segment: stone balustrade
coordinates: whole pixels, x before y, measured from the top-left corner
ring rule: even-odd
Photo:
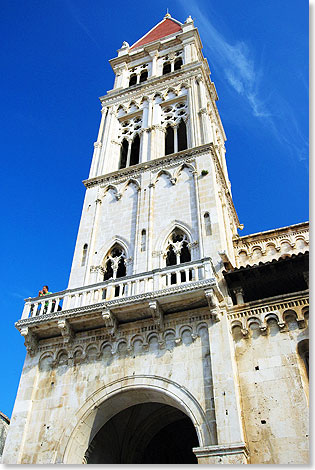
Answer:
[[[205,258],[201,260],[189,262],[154,270],[150,272],[137,274],[116,279],[112,279],[96,284],[73,289],[69,289],[42,297],[30,298],[26,298],[21,320],[29,318],[49,314],[58,314],[58,311],[64,311],[86,306],[93,305],[101,302],[130,297],[151,292],[163,291],[163,289],[168,289],[173,286],[192,283],[213,278],[215,275],[212,267],[211,258]]]

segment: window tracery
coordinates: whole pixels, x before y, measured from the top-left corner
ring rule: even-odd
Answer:
[[[104,281],[110,279],[114,279],[126,276],[126,255],[124,249],[120,245],[116,244],[109,252],[105,259],[104,264]]]
[[[165,139],[165,153],[166,155],[183,150],[188,149],[187,140],[187,130],[185,121],[187,121],[187,106],[186,102],[181,101],[176,103],[170,104],[162,108],[162,117],[161,122],[165,127],[166,132]]]
[[[120,150],[120,158],[119,169],[125,168],[134,165],[138,164],[140,159],[140,139],[139,132],[142,126],[142,119],[139,115],[132,118],[133,119],[126,120],[121,123],[121,132],[119,136],[119,140],[122,139]]]
[[[187,262],[191,261],[191,255],[189,245],[189,241],[187,235],[181,230],[177,228],[172,232],[167,241],[166,245],[166,249],[164,254],[166,261],[166,266],[170,266]]]

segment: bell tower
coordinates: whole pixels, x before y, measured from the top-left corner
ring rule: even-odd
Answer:
[[[218,253],[223,251],[232,262],[234,256],[232,241],[239,224],[232,200],[225,158],[225,135],[216,104],[217,95],[207,61],[203,56],[199,34],[190,17],[182,24],[167,14],[162,21],[132,46],[124,41],[116,57],[110,61],[115,75],[114,88],[100,99],[102,104],[102,117],[97,140],[94,145],[94,151],[89,178],[84,182],[87,189],[69,283],[69,289],[100,282],[105,279],[128,276],[163,268],[171,263],[180,264],[181,250],[185,249],[185,261],[192,261],[209,257],[216,263],[220,260]]]
[[[201,40],[190,16],[183,24],[168,15],[133,45],[123,42],[117,56],[110,61],[115,77],[113,89],[100,98],[102,116],[88,179],[84,181],[86,192],[68,286],[64,291],[37,298],[26,299],[22,317],[16,326],[24,337],[27,353],[3,459],[3,463],[162,463],[231,463],[247,463],[248,451],[245,442],[235,361],[227,314],[232,303],[222,272],[225,264],[235,264],[233,244],[239,223],[232,199],[225,157],[225,135],[216,104],[218,98],[207,61],[203,56]],[[167,433],[177,434],[184,437],[171,445]]]

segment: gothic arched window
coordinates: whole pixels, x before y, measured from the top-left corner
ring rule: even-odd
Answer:
[[[105,259],[104,268],[104,281],[110,279],[114,279],[126,276],[126,267],[125,263],[126,255],[124,249],[120,245],[116,244],[109,252]]]
[[[174,153],[174,131],[172,127],[173,126],[168,125],[166,128],[165,141],[165,155],[167,155],[173,153]]]
[[[165,63],[163,67],[163,75],[167,74],[171,72],[171,64],[169,63]]]
[[[180,264],[185,263],[191,261],[191,256],[188,239],[186,235],[183,231],[179,229],[175,229],[172,233],[168,239],[167,244],[165,256],[166,262],[166,266],[171,266]],[[189,270],[188,278],[185,271],[179,273],[173,272],[170,276],[170,284],[175,284],[179,282],[187,282],[192,279],[192,274]],[[176,276],[180,276],[179,278]]]
[[[143,70],[141,73],[140,78],[140,83],[141,83],[147,80],[148,76],[148,72],[147,70]]]
[[[120,162],[119,169],[125,168],[127,164],[128,147],[129,145],[127,140],[125,139],[123,139],[120,150]]]
[[[130,77],[129,84],[129,86],[135,85],[137,82],[137,76],[136,74],[132,74]]]
[[[167,243],[166,252],[166,266],[169,266],[183,263],[191,261],[191,255],[189,247],[189,242],[187,236],[183,231],[179,229],[175,229],[172,233],[168,239]]]
[[[184,150],[187,149],[187,135],[186,126],[185,122],[181,119],[177,129],[177,135],[178,147],[178,151]]]
[[[179,70],[181,67],[183,63],[182,58],[178,58],[178,60],[177,58],[174,64],[174,70]]]
[[[131,165],[135,165],[139,163],[140,145],[140,138],[138,134],[136,134],[131,145],[130,163],[130,167]]]

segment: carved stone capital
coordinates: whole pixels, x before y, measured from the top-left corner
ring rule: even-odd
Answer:
[[[38,349],[38,340],[36,336],[31,330],[29,327],[22,327],[20,331],[20,334],[24,337],[25,341],[24,345],[26,346],[27,351],[31,357],[35,355],[37,353]]]
[[[67,343],[71,343],[74,339],[75,335],[73,330],[67,319],[61,319],[59,320],[58,321],[58,327],[60,330],[65,342]]]

